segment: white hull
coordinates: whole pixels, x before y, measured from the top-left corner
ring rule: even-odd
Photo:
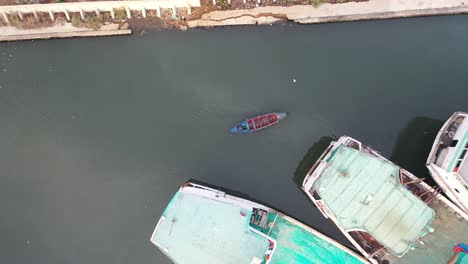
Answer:
[[[449,118],[440,130],[435,140],[427,160],[426,165],[432,177],[448,197],[459,207],[466,212],[468,212],[468,155],[464,155],[468,152],[468,114],[460,112],[456,112]]]

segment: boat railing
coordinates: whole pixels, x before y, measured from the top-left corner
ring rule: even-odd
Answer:
[[[275,239],[274,239],[268,235],[265,234],[254,228],[249,225],[248,227],[250,231],[262,237],[268,241],[269,241],[270,245],[274,245],[265,252],[266,263],[269,263],[271,259],[271,257],[274,253],[275,252],[277,243]]]
[[[314,164],[308,172],[303,182],[303,186],[306,186],[308,182],[311,178],[315,170],[319,164],[323,161],[325,157],[330,151],[333,147],[336,142],[332,142],[321,155]],[[315,181],[316,177],[314,180]],[[312,186],[311,184],[310,186]],[[308,191],[307,189],[306,191]]]
[[[361,142],[358,141],[350,137],[346,137],[345,141],[342,144],[348,147],[353,148],[357,150],[361,150],[362,146]]]
[[[353,231],[349,231],[348,233],[359,245],[365,252],[369,255],[368,258],[380,258],[379,253],[383,253],[387,251],[385,247],[380,243],[371,235],[368,233],[364,231],[355,230]]]
[[[440,187],[436,186],[437,187],[431,187],[424,183],[425,178],[418,178],[409,176],[409,172],[403,169],[400,169],[400,174],[399,178],[402,185],[409,191],[425,203],[430,204],[440,192]]]

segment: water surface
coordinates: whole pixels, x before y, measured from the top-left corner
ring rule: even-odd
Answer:
[[[150,242],[149,238],[165,206],[181,184],[191,178],[243,192],[278,208],[326,234],[345,241],[331,222],[324,219],[293,181],[294,172],[311,145],[322,137],[346,134],[358,139],[400,162],[407,160],[391,152],[407,153],[406,146],[417,156],[406,166],[420,169],[426,154],[418,149],[427,150],[440,122],[458,110],[468,111],[468,49],[468,16],[441,17],[301,26],[244,27],[182,32],[147,33],[142,36],[24,42],[0,44],[0,203],[1,263],[170,263]],[[258,112],[287,111],[291,115],[277,126],[251,135],[232,136],[227,131],[240,120]],[[407,133],[408,123],[414,127],[414,120],[427,120]],[[421,137],[420,144],[405,144]]]

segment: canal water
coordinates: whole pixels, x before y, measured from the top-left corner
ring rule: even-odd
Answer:
[[[468,111],[468,16],[441,17],[301,26],[243,27],[177,32],[146,33],[141,36],[40,41],[0,44],[0,219],[0,263],[170,263],[150,242],[149,238],[164,208],[180,185],[190,178],[242,192],[277,208],[326,234],[345,242],[332,223],[324,219],[295,183],[294,174],[310,147],[324,136],[350,135],[373,147],[423,177],[425,156],[441,122],[458,109]],[[287,111],[291,115],[277,126],[249,135],[229,135],[229,129],[245,117],[272,111]]]

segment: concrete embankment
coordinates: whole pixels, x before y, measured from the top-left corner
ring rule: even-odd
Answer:
[[[20,5],[0,6],[0,42],[1,41],[8,41],[34,39],[99,36],[132,34],[128,26],[124,28],[117,23],[108,23],[98,22],[95,29],[76,26],[76,24],[85,24],[89,17],[101,17],[102,14],[106,14],[114,21],[121,21],[133,18],[132,12],[140,13],[141,17],[146,18],[148,12],[154,12],[158,18],[163,17],[163,12],[169,13],[172,18],[177,17],[177,10],[180,9],[184,10],[186,14],[191,14],[192,7],[200,7],[200,0],[147,0],[143,1],[108,1],[78,2],[43,4]],[[17,26],[23,23],[29,23],[33,27],[28,29]],[[35,23],[46,20],[49,21],[47,25],[41,26]],[[80,20],[70,24],[74,17]],[[3,24],[7,26],[1,26]]]
[[[70,20],[70,13],[79,13],[83,21],[87,12],[99,14],[102,12],[109,12],[114,19],[115,17],[115,11],[121,9],[125,11],[125,16],[128,18],[132,18],[131,11],[136,11],[141,12],[143,17],[146,17],[147,10],[156,10],[158,15],[161,16],[161,9],[168,9],[172,10],[174,17],[176,14],[176,8],[186,8],[189,14],[191,13],[191,7],[200,7],[200,0],[148,0],[144,1],[102,1],[80,2],[55,3],[49,4],[12,5],[8,6],[0,6],[0,19],[4,20],[5,23],[10,23],[8,15],[13,14],[17,14],[21,20],[23,15],[29,13],[37,17],[39,13],[45,13],[49,15],[51,20],[55,20],[56,14],[63,13],[67,20]]]
[[[98,30],[80,27],[75,27],[68,23],[64,23],[62,24],[57,24],[47,27],[28,29],[19,29],[12,26],[0,27],[0,41],[13,41],[26,40],[43,39],[60,38],[83,37],[109,36],[118,35],[128,35],[132,33],[131,30],[126,27],[121,27],[117,24],[110,24],[102,27]]]
[[[196,27],[207,27],[237,25],[264,24],[274,23],[280,21],[288,20],[303,24],[348,21],[397,18],[436,15],[446,15],[453,14],[468,13],[468,6],[464,6],[464,0],[371,0],[366,2],[351,2],[340,4],[323,4],[318,7],[314,7],[310,5],[298,5],[286,7],[282,6],[273,6],[261,7],[245,10],[216,11],[204,14],[201,18],[197,20],[189,21],[188,26],[193,28]]]
[[[190,20],[186,22],[190,28],[238,25],[270,24],[282,21],[292,21],[303,24],[361,20],[384,19],[406,17],[468,13],[468,5],[463,4],[465,0],[372,0],[361,2],[350,2],[338,4],[323,4],[317,7],[311,5],[273,6],[263,6],[250,9],[237,9],[221,11],[204,11],[219,8],[219,6],[206,5],[202,6],[200,0],[146,0],[144,1],[107,1],[42,4],[7,6],[0,6],[0,41],[55,38],[85,36],[101,36],[131,34],[131,31],[118,25],[136,15],[146,20],[147,12],[158,19],[176,21],[178,16],[182,22],[178,27],[186,29],[185,19]],[[93,29],[82,26],[93,17],[102,19],[102,13],[108,18],[106,23],[112,22],[110,27],[101,20],[93,25]],[[27,29],[17,26],[29,21],[33,28]],[[199,19],[191,20],[192,8],[200,7],[193,15]],[[40,21],[50,23],[43,26],[38,25]],[[265,4],[260,0],[255,0],[256,4]],[[226,0],[213,0],[214,5],[219,1]],[[245,4],[248,0],[234,0],[241,1]],[[254,0],[249,0],[250,5]],[[232,8],[236,8],[235,4]]]

